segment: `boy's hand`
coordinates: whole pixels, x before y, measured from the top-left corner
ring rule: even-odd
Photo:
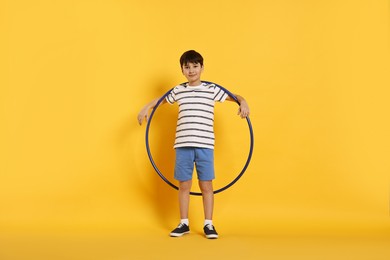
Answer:
[[[240,104],[240,107],[237,114],[240,115],[241,118],[247,118],[245,117],[249,116],[250,112],[249,107],[245,100],[242,100]]]
[[[142,124],[144,120],[147,122],[148,122],[150,114],[149,115],[149,110],[154,108],[159,100],[161,98],[156,98],[142,108],[142,109],[139,113],[137,117],[137,118],[139,125],[143,125]],[[160,104],[164,104],[167,102],[164,98],[164,100],[162,100]]]
[[[242,96],[235,94],[235,99],[229,96],[228,95],[227,100],[232,101],[236,101],[237,98],[237,100],[240,105],[237,115],[240,115],[241,118],[245,118],[249,116],[250,112],[249,107],[246,101]]]
[[[143,125],[142,124],[145,119],[145,122],[148,122],[149,118],[148,110],[150,109],[145,109],[145,108],[141,110],[138,115],[137,118],[139,125]]]

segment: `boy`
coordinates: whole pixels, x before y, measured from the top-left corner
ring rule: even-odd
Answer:
[[[189,222],[188,217],[189,203],[193,169],[195,164],[199,182],[199,186],[202,194],[205,220],[204,225],[204,230],[206,238],[218,238],[218,234],[213,225],[212,219],[214,204],[214,197],[212,181],[214,178],[214,131],[213,127],[214,117],[214,106],[215,102],[222,102],[226,100],[235,101],[228,94],[218,87],[213,84],[202,83],[200,78],[204,69],[202,56],[194,50],[186,51],[181,57],[180,60],[181,69],[188,82],[184,84],[176,86],[160,104],[168,103],[172,104],[177,102],[179,106],[179,110],[174,148],[176,152],[176,159],[175,164],[174,177],[179,183],[179,205],[181,221],[179,225],[169,235],[173,237],[179,237],[185,234],[189,233]],[[138,115],[138,121],[141,126],[143,121],[149,119],[149,111],[155,107],[159,97],[144,106]],[[249,114],[249,108],[247,103],[243,97],[235,95],[240,104],[238,115],[245,119]]]

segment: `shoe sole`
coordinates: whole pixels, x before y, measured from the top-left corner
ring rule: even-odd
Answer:
[[[180,233],[170,233],[170,236],[173,237],[180,237],[186,234],[190,233],[189,230],[188,232]]]
[[[218,235],[214,234],[210,234],[212,235],[206,235],[206,238],[211,239],[217,239],[218,237]]]

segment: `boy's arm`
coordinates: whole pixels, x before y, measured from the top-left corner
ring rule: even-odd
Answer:
[[[137,117],[138,122],[141,126],[144,120],[147,122],[148,122],[149,118],[149,110],[154,108],[159,100],[161,98],[156,98],[149,103],[144,106],[139,113]],[[164,98],[160,104],[164,104],[167,102],[165,98]]]
[[[239,109],[237,114],[240,115],[241,118],[245,118],[250,115],[250,110],[248,105],[246,101],[242,96],[234,94],[234,95],[237,99],[240,105]],[[231,101],[236,101],[231,97],[229,96],[225,99]]]

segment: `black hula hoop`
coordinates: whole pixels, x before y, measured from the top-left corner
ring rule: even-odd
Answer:
[[[152,111],[147,122],[145,139],[146,143],[146,148],[150,162],[157,173],[166,183],[172,187],[177,190],[179,189],[176,185],[172,184],[161,172],[156,165],[151,154],[149,143],[149,134],[150,124],[152,120],[154,114],[156,110],[160,104],[166,97],[170,93],[173,88],[172,88],[163,95],[158,101]],[[253,129],[249,117],[245,117],[249,128],[250,136],[250,147],[248,157],[246,162],[243,168],[236,178],[231,182],[225,186],[217,190],[213,191],[215,195],[216,194],[223,191],[227,189],[237,182],[242,176],[246,170],[250,162],[252,155],[253,151],[254,141]],[[229,91],[223,87],[215,83],[207,81],[202,81],[203,83],[212,84],[220,88],[226,92],[229,96],[235,100],[238,105],[239,103],[236,97]],[[190,192],[189,194],[199,196],[203,194],[199,192]]]

